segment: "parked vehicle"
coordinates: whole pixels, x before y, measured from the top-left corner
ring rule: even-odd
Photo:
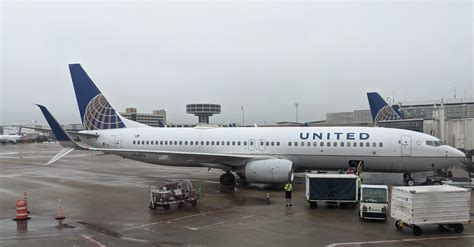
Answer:
[[[363,219],[368,219],[385,220],[387,219],[388,197],[388,187],[385,185],[361,185],[360,189],[361,193],[360,194],[359,213],[359,217]]]
[[[396,220],[395,227],[400,230],[406,227],[411,227],[414,235],[418,236],[422,235],[422,230],[421,226],[432,225],[437,225],[441,227],[453,228],[455,232],[460,233],[464,231],[463,223],[467,223],[470,219],[470,204],[471,190],[448,185],[435,185],[433,186],[393,187],[391,201],[391,217]]]
[[[355,207],[358,201],[358,176],[351,174],[306,174],[306,199],[312,208],[316,208],[319,202],[323,202],[341,207],[351,206]]]
[[[188,180],[181,180],[176,182],[165,184],[158,187],[150,186],[150,190],[149,209],[155,209],[161,205],[166,211],[170,209],[171,204],[177,204],[180,206],[184,205],[185,202],[189,202],[193,206],[197,205],[197,200],[199,197],[199,195],[193,187],[192,183]]]

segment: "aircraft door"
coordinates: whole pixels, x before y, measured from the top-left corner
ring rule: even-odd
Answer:
[[[411,156],[411,137],[409,136],[402,136],[401,139],[401,156]]]
[[[258,150],[260,151],[264,151],[265,149],[265,140],[263,139],[259,139],[258,144]]]
[[[255,141],[254,139],[250,139],[248,142],[248,147],[249,151],[254,151],[255,149]]]
[[[120,135],[116,135],[112,137],[116,140],[115,141],[114,144],[115,148],[120,148],[122,147],[121,143],[122,139],[122,136]]]

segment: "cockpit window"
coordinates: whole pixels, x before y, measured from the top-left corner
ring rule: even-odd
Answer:
[[[435,147],[441,146],[444,144],[440,141],[426,141],[426,143],[427,145]]]

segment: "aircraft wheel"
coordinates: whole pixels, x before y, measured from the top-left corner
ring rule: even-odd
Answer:
[[[163,204],[163,208],[166,210],[169,210],[170,209],[170,205],[169,204],[165,204],[164,206]]]
[[[220,184],[223,185],[231,185],[235,183],[235,178],[233,174],[229,172],[226,173],[221,175],[220,178]]]
[[[415,186],[415,182],[412,178],[408,178],[405,183],[406,183],[407,186]]]
[[[413,226],[413,234],[416,236],[421,236],[422,234],[422,229],[418,226]]]
[[[462,233],[464,230],[464,228],[462,224],[458,224],[454,226],[454,231],[457,233]]]
[[[398,230],[402,230],[403,228],[403,224],[401,220],[397,220],[395,223],[395,225]]]

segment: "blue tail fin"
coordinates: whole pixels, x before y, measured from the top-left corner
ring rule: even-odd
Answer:
[[[84,70],[80,64],[69,64],[69,68],[75,91],[77,101],[81,116],[84,130],[105,129],[125,128],[125,125],[119,115],[112,107]]]
[[[367,95],[373,122],[376,124],[380,121],[391,120],[397,120],[401,119],[400,114],[398,110],[398,105],[396,108],[394,107],[389,106],[385,100],[376,92],[368,92]]]

